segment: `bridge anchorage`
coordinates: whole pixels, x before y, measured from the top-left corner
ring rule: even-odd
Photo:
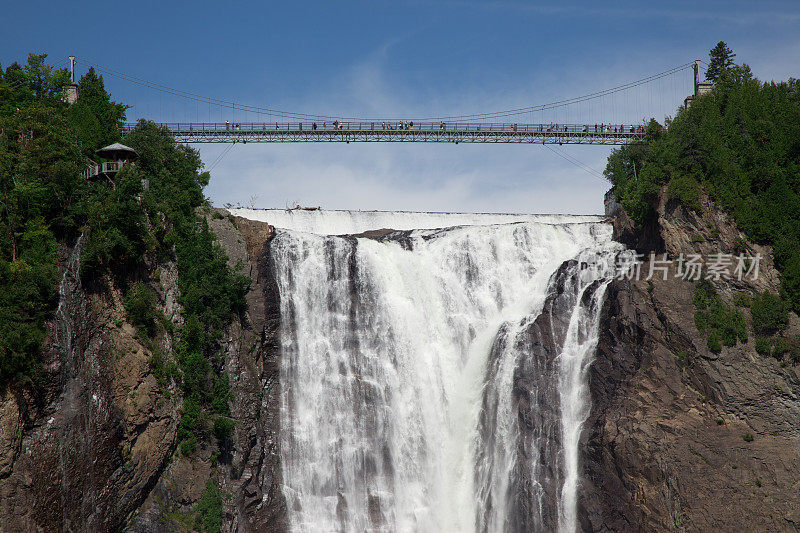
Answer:
[[[644,139],[644,126],[627,124],[533,124],[468,122],[423,122],[389,121],[346,122],[222,123],[161,123],[181,143],[238,143],[355,142],[418,142],[465,143],[569,144],[623,145]],[[133,130],[136,124],[126,124],[123,128],[123,135]]]

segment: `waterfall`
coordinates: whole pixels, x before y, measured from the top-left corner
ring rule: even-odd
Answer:
[[[396,211],[366,211],[281,209],[255,209],[239,208],[229,210],[234,215],[253,220],[267,222],[278,228],[318,234],[331,235],[357,234],[370,230],[389,228],[397,230],[433,229],[446,227],[500,224],[522,222],[560,223],[591,222],[600,222],[605,217],[593,215],[521,214],[473,213],[443,213]]]
[[[579,470],[578,436],[589,409],[584,375],[597,341],[597,322],[607,277],[597,265],[608,266],[622,247],[612,242],[610,226],[582,217],[562,217],[557,224],[531,220],[512,223],[453,227],[453,219],[443,214],[428,220],[438,228],[392,233],[377,240],[279,229],[270,244],[281,308],[281,408],[280,455],[290,524],[293,531],[486,531],[575,530]],[[355,221],[354,225],[369,229],[370,221]],[[400,225],[386,219],[385,227]]]

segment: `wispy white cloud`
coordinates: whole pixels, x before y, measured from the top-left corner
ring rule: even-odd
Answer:
[[[208,193],[216,203],[247,203],[254,194],[260,207],[282,207],[298,203],[328,208],[478,211],[486,212],[597,213],[602,211],[602,195],[609,185],[603,180],[566,161],[541,146],[501,146],[394,144],[352,144],[250,145],[237,147],[216,167]],[[457,87],[432,99],[420,99],[420,89],[390,82],[390,66],[383,48],[371,52],[344,72],[334,83],[337,91],[321,91],[313,102],[303,101],[302,109],[332,109],[374,116],[416,117],[436,115],[444,111],[456,114],[512,108],[580,94],[590,87],[608,87],[630,79],[630,68],[622,63],[572,71],[567,81],[559,71],[520,73],[519,82],[502,89],[493,84],[477,87]],[[612,110],[621,121],[632,122],[637,115],[632,105],[621,96],[587,103],[581,109],[507,118],[512,121],[576,122],[596,117],[602,107]],[[595,170],[603,171],[609,147],[563,146],[563,150]],[[216,146],[202,147],[203,159],[211,162],[223,148]],[[673,109],[680,101],[680,96],[665,109]],[[665,99],[660,92],[654,96],[658,103]]]
[[[565,212],[588,214],[602,212],[602,194],[608,186],[604,181],[573,167],[565,166],[563,161],[541,147],[506,146],[496,147],[489,146],[351,145],[248,145],[231,152],[224,168],[215,173],[208,192],[218,206],[227,202],[247,204],[251,196],[257,196],[258,207],[283,207],[296,204],[317,205],[331,209],[402,209],[411,210],[550,213]],[[602,149],[593,147],[591,155],[575,153],[572,147],[572,155],[597,168],[601,168],[605,157]],[[219,147],[208,147],[206,159]]]
[[[208,193],[216,203],[245,203],[254,194],[260,207],[283,207],[296,202],[325,208],[594,213],[602,212],[602,195],[608,183],[540,146],[400,145],[350,144],[255,145],[239,146],[215,169]],[[493,111],[529,106],[576,96],[635,80],[685,62],[699,55],[696,42],[678,43],[668,47],[644,39],[640,46],[615,49],[606,39],[602,63],[592,53],[585,58],[575,57],[544,69],[520,65],[513,75],[484,78],[478,83],[442,80],[429,84],[406,80],[397,70],[394,54],[403,54],[403,46],[431,28],[430,21],[384,41],[315,89],[286,98],[281,106],[348,116],[412,118]],[[519,122],[636,122],[653,116],[660,120],[673,113],[692,89],[690,70],[634,90],[598,99],[564,110],[511,117],[504,120]],[[748,61],[768,76],[792,71],[800,54],[800,44],[794,41],[767,51],[756,39],[743,34],[735,45],[739,60]],[[542,6],[500,3],[466,3],[468,9],[531,9],[544,16],[578,10],[589,17],[593,9],[565,4]],[[598,172],[603,170],[610,147],[563,146],[563,150]],[[755,9],[742,9],[729,16],[685,8],[664,11],[663,16],[675,21],[687,15],[699,19],[723,16],[722,24],[733,24]],[[647,15],[620,8],[619,17],[662,17],[661,11],[650,7]],[[213,160],[222,147],[208,146],[201,148],[206,161]],[[594,10],[606,17],[616,16],[612,10]],[[791,18],[791,8],[778,11]],[[531,55],[539,52],[532,42]]]

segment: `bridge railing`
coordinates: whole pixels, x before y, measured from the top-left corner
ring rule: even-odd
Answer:
[[[222,123],[160,123],[171,132],[183,134],[234,134],[239,133],[266,134],[272,132],[302,132],[306,133],[335,132],[425,132],[429,133],[444,132],[496,133],[501,132],[512,134],[581,134],[627,136],[637,136],[644,133],[644,124],[565,124],[549,123],[543,124],[513,123],[459,122],[426,122],[392,120],[384,121],[353,122],[349,121],[317,122],[313,121],[301,122],[249,123],[230,122]],[[131,131],[136,125],[128,124],[123,127],[123,132]]]

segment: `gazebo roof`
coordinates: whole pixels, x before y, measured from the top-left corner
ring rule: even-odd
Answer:
[[[110,145],[99,149],[95,152],[98,156],[109,159],[132,159],[138,157],[138,153],[133,149],[120,143],[114,143]]]

